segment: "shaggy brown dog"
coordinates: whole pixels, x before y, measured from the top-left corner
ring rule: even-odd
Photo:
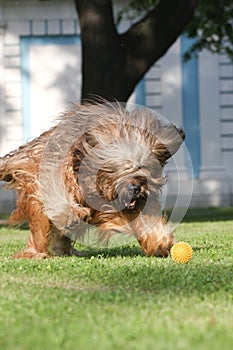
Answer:
[[[59,123],[48,131],[0,159],[0,179],[7,183],[6,187],[17,191],[17,209],[10,215],[9,224],[19,224],[26,220],[29,220],[30,234],[25,250],[14,255],[15,258],[43,258],[55,255],[79,255],[73,247],[72,240],[82,238],[89,227],[97,227],[99,239],[109,241],[114,233],[123,232],[136,238],[147,255],[167,256],[174,241],[172,230],[161,215],[159,198],[162,186],[165,182],[163,168],[167,160],[178,150],[184,139],[184,132],[170,124],[164,123],[144,108],[129,112],[118,104],[104,103],[74,105],[73,109],[63,115]]]

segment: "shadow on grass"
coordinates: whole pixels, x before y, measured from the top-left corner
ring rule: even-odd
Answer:
[[[78,251],[80,255],[79,256],[79,257],[83,257],[89,259],[93,257],[107,258],[126,257],[130,257],[145,256],[145,255],[139,246],[132,245],[128,245],[119,247],[109,248],[87,247],[81,246],[76,244],[75,247]]]
[[[216,294],[227,293],[232,300],[233,283],[231,278],[228,277],[233,275],[233,266],[225,263],[217,255],[217,250],[223,249],[215,247],[215,252],[211,253],[214,250],[210,247],[193,247],[194,252],[197,253],[196,258],[191,260],[186,264],[178,264],[172,261],[171,257],[166,258],[146,257],[139,247],[126,246],[107,250],[93,250],[85,251],[87,260],[94,257],[93,262],[94,268],[89,276],[91,280],[96,282],[101,281],[102,287],[106,286],[106,291],[116,292],[120,290],[124,293],[131,295],[135,292],[139,295],[142,293],[160,295],[165,297],[169,295],[193,295],[206,296],[210,295],[215,298]],[[111,257],[132,257],[132,260],[119,260],[119,265],[116,261],[112,262]],[[205,259],[197,255],[204,249],[205,251]],[[94,289],[94,293],[100,293]],[[91,265],[92,267],[92,260],[90,260]]]
[[[119,247],[109,248],[87,247],[81,246],[76,244],[75,247],[78,251],[79,253],[79,257],[82,257],[88,259],[95,257],[104,258],[104,259],[122,257],[136,257],[141,256],[147,258],[148,258],[144,253],[139,245],[137,246],[136,244],[123,246]],[[203,250],[204,249],[208,251],[208,250],[212,250],[214,248],[205,246],[200,247],[192,246],[193,252],[199,252]],[[154,259],[167,259],[167,257],[154,257]],[[221,246],[218,248],[221,249]]]
[[[128,257],[134,257],[141,256],[147,258],[148,258],[144,253],[139,245],[135,239],[135,244],[134,242],[130,244],[117,247],[108,247],[104,248],[94,247],[89,247],[83,246],[77,243],[76,242],[75,247],[78,251],[80,255],[78,256],[89,259],[93,257],[97,257],[108,259],[106,258]],[[208,250],[207,251],[212,249],[212,247],[209,247],[209,249],[206,245],[201,247],[193,246],[192,248],[194,252],[198,252],[203,250],[204,249]],[[154,259],[165,259],[168,257],[154,257]]]

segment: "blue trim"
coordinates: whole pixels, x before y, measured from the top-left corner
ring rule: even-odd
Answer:
[[[144,106],[145,104],[145,79],[143,78],[137,85],[135,89],[135,102],[136,104]]]
[[[48,36],[21,36],[21,42],[25,42],[25,46],[26,44],[28,47],[32,45],[47,45],[56,44],[65,45],[80,44],[80,37],[77,35],[73,35],[55,36],[52,35]]]
[[[188,61],[184,63],[183,55],[190,47],[195,41],[195,39],[191,39],[184,35],[181,35],[181,51],[182,59],[181,57],[182,65],[182,98],[183,120],[184,129],[186,134],[186,145],[191,157],[193,169],[193,174],[194,178],[198,178],[200,169],[201,161],[200,133],[200,123],[199,100],[199,82],[198,57],[193,57]]]
[[[23,132],[23,141],[26,142],[30,139],[31,135],[31,123],[30,88],[30,46],[35,45],[52,45],[50,44],[59,45],[71,45],[80,44],[80,37],[76,35],[67,35],[65,36],[23,36],[20,38],[21,60],[21,77],[22,91],[22,110]]]

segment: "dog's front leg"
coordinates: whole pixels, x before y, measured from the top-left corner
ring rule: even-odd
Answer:
[[[135,226],[135,235],[145,254],[149,256],[166,257],[169,255],[171,248],[175,242],[173,234],[172,229],[168,223],[167,223],[165,218],[161,217],[156,217],[148,215],[141,215],[134,221],[133,225]]]

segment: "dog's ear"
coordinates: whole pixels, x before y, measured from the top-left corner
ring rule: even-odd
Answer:
[[[162,166],[163,166],[170,157],[175,154],[180,147],[183,142],[185,138],[185,134],[182,128],[176,128],[174,125],[170,124],[172,125],[168,125],[161,129],[161,130],[157,136],[156,141],[152,150],[152,152],[160,162]]]

